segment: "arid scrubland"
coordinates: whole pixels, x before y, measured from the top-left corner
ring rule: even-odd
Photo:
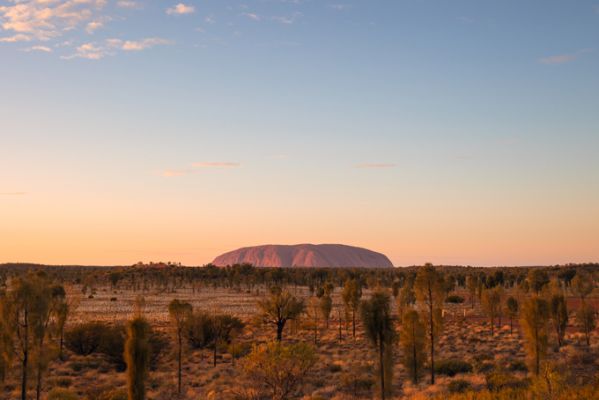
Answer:
[[[331,269],[304,269],[282,270],[258,269],[247,266],[191,268],[172,266],[143,266],[116,268],[54,267],[11,265],[2,267],[2,319],[0,327],[2,399],[83,399],[94,400],[143,399],[379,399],[591,399],[599,397],[599,333],[594,322],[599,305],[596,265],[530,269],[506,268],[419,267],[375,270]]]

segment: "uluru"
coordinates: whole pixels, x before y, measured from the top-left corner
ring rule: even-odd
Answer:
[[[363,248],[339,244],[299,244],[297,245],[266,245],[246,247],[225,253],[215,258],[213,264],[217,266],[223,266],[246,263],[259,267],[278,267],[282,268],[299,267],[321,267],[376,268],[393,268],[391,261],[383,254]]]

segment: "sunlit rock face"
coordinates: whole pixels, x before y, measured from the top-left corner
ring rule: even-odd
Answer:
[[[214,259],[213,264],[219,266],[224,266],[245,263],[260,267],[280,267],[284,268],[295,267],[350,267],[373,268],[389,268],[393,266],[390,260],[384,255],[367,249],[339,244],[300,244],[298,245],[265,245],[241,248],[221,255]]]

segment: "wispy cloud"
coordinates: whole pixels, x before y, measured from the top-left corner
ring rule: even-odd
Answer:
[[[0,196],[22,196],[28,194],[25,192],[0,192]]]
[[[169,170],[163,171],[160,175],[163,177],[176,177],[183,176],[188,174],[193,173],[193,170],[187,169],[189,170]]]
[[[86,32],[90,34],[93,34],[96,30],[104,26],[103,22],[99,21],[91,21],[93,22],[89,22],[86,27]]]
[[[206,170],[231,169],[238,168],[242,165],[237,162],[195,162],[191,164],[190,168],[178,169],[171,169],[163,171],[160,175],[163,177],[178,177],[187,175],[196,174]]]
[[[243,16],[255,21],[260,21],[261,19],[262,18],[258,15],[254,13],[242,13]]]
[[[91,60],[99,60],[107,56],[111,56],[117,54],[118,51],[126,51],[126,52],[146,50],[158,45],[166,45],[171,44],[174,42],[161,38],[147,38],[139,40],[125,40],[113,38],[100,43],[92,42],[83,44],[77,47],[74,54],[60,57],[63,59],[68,60],[76,58],[81,58]]]
[[[593,49],[586,48],[588,49],[581,49],[574,53],[565,54],[561,54],[540,58],[539,61],[540,63],[549,65],[556,64],[562,64],[572,62],[576,60],[585,53],[589,53],[593,51]]]
[[[124,0],[121,0],[117,1],[117,7],[127,9],[140,9],[143,7],[142,6],[139,2],[135,1]]]
[[[62,36],[65,32],[75,29],[99,14],[106,5],[106,0],[18,0],[7,6],[0,6],[0,15],[1,25],[4,30],[14,32],[15,36],[19,34],[24,35],[36,40],[45,41]]]
[[[113,54],[106,47],[102,47],[97,45],[93,43],[86,43],[79,46],[75,49],[75,53],[65,56],[61,56],[62,59],[68,60],[76,58],[79,58],[91,60],[98,60],[104,58],[105,56]]]
[[[49,47],[40,45],[37,45],[33,46],[23,49],[23,51],[28,52],[33,52],[35,51],[40,52],[44,52],[49,53],[53,52],[53,49]]]
[[[196,168],[237,168],[241,166],[241,164],[237,162],[195,162],[191,165]]]
[[[114,38],[111,42],[115,47],[119,48],[124,51],[139,51],[151,48],[155,46],[162,45],[168,45],[173,43],[168,40],[162,38],[158,38],[148,38],[138,41],[134,41],[128,40],[124,42]]]
[[[539,62],[543,64],[562,64],[566,63],[571,62],[577,59],[577,55],[573,54],[562,54],[558,55],[555,55],[546,57],[539,59]]]
[[[296,12],[288,16],[275,16],[271,17],[272,20],[276,22],[289,25],[294,23],[298,18],[302,17],[303,14],[300,12]]]
[[[0,37],[0,43],[8,43],[25,42],[30,41],[33,39],[29,36],[24,34],[17,34],[10,36]]]
[[[166,12],[169,15],[180,15],[191,14],[195,12],[195,7],[192,5],[188,5],[181,3],[179,3],[174,6],[167,9]]]
[[[352,8],[353,7],[349,4],[338,3],[334,4],[329,4],[329,6],[328,7],[334,10],[339,11],[346,11]]]
[[[378,169],[393,168],[397,166],[397,164],[393,163],[362,163],[355,165],[356,168],[365,169]]]

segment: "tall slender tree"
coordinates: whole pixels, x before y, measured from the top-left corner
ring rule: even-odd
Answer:
[[[10,305],[9,318],[15,330],[16,344],[21,364],[21,399],[25,400],[27,396],[27,390],[32,352],[37,352],[37,362],[34,367],[37,374],[36,396],[38,396],[41,389],[41,371],[45,357],[43,353],[43,337],[45,337],[51,306],[52,292],[45,275],[31,273],[15,279],[8,298]]]
[[[585,339],[587,346],[590,346],[590,333],[595,329],[596,325],[596,312],[592,306],[588,302],[583,302],[581,306],[577,312],[576,317],[577,321],[582,328],[585,335]]]
[[[436,270],[432,264],[428,264],[419,268],[417,274],[415,282],[415,290],[417,299],[422,303],[424,313],[427,319],[427,326],[429,343],[428,344],[430,352],[430,368],[431,384],[435,384],[435,340],[440,336],[443,327],[442,320],[442,309],[444,298],[443,280],[441,274]]]
[[[325,293],[320,299],[319,301],[320,309],[322,315],[325,322],[326,329],[330,328],[329,327],[329,321],[333,303],[331,296],[327,293]]]
[[[383,291],[378,290],[373,293],[371,298],[362,302],[360,312],[366,335],[374,347],[378,349],[381,398],[384,400],[386,395],[391,392],[392,361],[392,347],[395,336],[395,331],[391,317],[390,306],[390,295]]]
[[[403,315],[405,311],[415,304],[416,300],[414,289],[414,279],[407,279],[403,286],[400,290],[399,294],[397,298],[397,303],[398,315],[400,322],[403,321]]]
[[[143,316],[139,315],[130,321],[127,327],[127,338],[125,344],[124,357],[127,368],[126,374],[127,380],[128,400],[145,400],[146,396],[146,382],[148,374],[150,359],[150,346],[149,342],[150,336],[150,326]]]
[[[466,284],[470,299],[471,307],[472,308],[474,308],[474,300],[476,295],[476,291],[478,286],[478,278],[475,274],[471,274],[467,276],[466,280]]]
[[[496,287],[492,289],[487,289],[483,291],[482,299],[481,304],[484,311],[490,321],[491,334],[493,337],[494,333],[495,320],[498,316],[500,311],[501,305],[501,300],[500,295]]]
[[[510,296],[506,301],[506,303],[507,313],[510,319],[510,334],[513,334],[513,319],[517,317],[519,308],[519,304],[515,297]]]
[[[355,279],[348,279],[345,283],[342,292],[342,298],[347,310],[351,313],[352,323],[352,333],[354,340],[356,336],[356,312],[358,311],[362,294],[362,289],[360,283]]]
[[[556,293],[551,296],[550,303],[550,315],[553,326],[555,330],[558,348],[561,347],[564,339],[568,322],[568,313],[566,301],[564,296],[560,293]]]
[[[420,377],[426,360],[426,332],[417,310],[411,310],[404,313],[400,334],[400,342],[402,350],[402,360],[404,365],[408,371],[414,384],[418,383]]]
[[[526,347],[529,357],[529,362],[535,375],[539,375],[541,363],[545,357],[546,353],[548,339],[547,338],[547,325],[549,314],[549,306],[546,301],[538,296],[534,295],[525,301],[522,308],[521,321],[523,327],[526,340]]]
[[[177,363],[178,367],[177,376],[177,383],[178,393],[181,394],[182,380],[182,358],[183,334],[185,326],[193,310],[191,303],[181,301],[177,299],[173,299],[168,306],[169,315],[175,329],[177,344]]]

